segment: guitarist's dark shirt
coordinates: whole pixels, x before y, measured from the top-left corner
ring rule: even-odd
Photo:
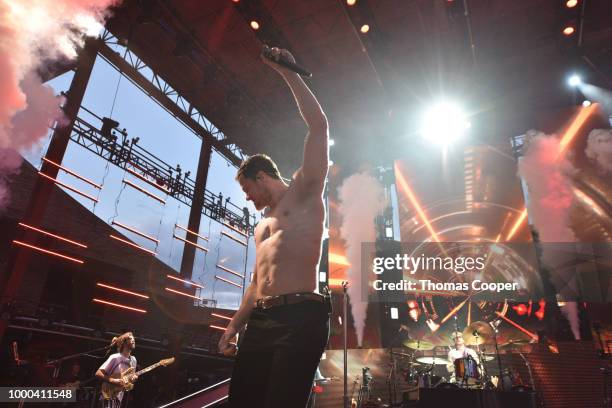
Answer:
[[[117,375],[131,367],[137,368],[136,367],[137,362],[135,357],[131,355],[128,359],[119,353],[116,353],[109,356],[109,357],[100,367],[107,375],[112,377],[115,373]],[[117,399],[121,401],[124,393],[123,391],[117,394]]]

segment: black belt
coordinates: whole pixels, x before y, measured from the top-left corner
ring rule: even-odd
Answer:
[[[256,301],[254,307],[262,309],[269,309],[273,307],[300,303],[306,301],[314,301],[322,303],[328,302],[328,298],[320,294],[309,292],[305,292],[303,293],[296,293],[286,294],[261,298]]]

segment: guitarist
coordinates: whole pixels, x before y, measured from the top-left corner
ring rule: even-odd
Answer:
[[[136,367],[137,362],[135,357],[131,353],[135,346],[135,339],[132,332],[127,332],[117,337],[113,338],[112,344],[116,345],[118,352],[110,356],[100,367],[96,373],[96,377],[105,382],[116,385],[124,386],[128,384],[128,381],[133,383],[139,377],[135,374],[125,379],[119,378],[121,373],[131,367]],[[124,392],[120,391],[113,399],[103,399],[103,408],[120,408]]]

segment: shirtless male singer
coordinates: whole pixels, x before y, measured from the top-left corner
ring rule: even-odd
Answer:
[[[252,282],[246,291],[242,303],[219,342],[219,350],[227,354],[231,347],[230,341],[247,324],[247,328],[239,348],[230,384],[229,399],[231,407],[302,408],[306,406],[317,366],[328,339],[330,306],[327,298],[317,293],[317,272],[321,249],[325,210],[322,196],[328,168],[328,125],[326,117],[315,97],[300,76],[262,56],[262,61],[279,73],[291,90],[308,130],[305,140],[302,166],[295,172],[289,185],[283,181],[276,165],[268,156],[259,154],[250,157],[241,164],[236,177],[248,200],[252,201],[257,210],[265,210],[265,216],[255,228],[256,259]],[[272,57],[276,60],[281,57],[293,62],[293,56],[286,50],[272,48]]]

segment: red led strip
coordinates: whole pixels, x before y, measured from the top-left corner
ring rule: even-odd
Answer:
[[[46,231],[20,222],[19,225],[21,226],[38,232],[58,239],[72,244],[83,248],[87,248],[87,246],[78,242],[56,235]]]
[[[197,236],[200,238],[201,238],[206,241],[209,241],[209,238],[207,237],[202,236],[197,233],[186,228],[180,225],[176,224],[175,223],[175,228],[178,228],[183,230],[187,232]]]
[[[230,320],[231,322],[232,318],[228,316],[222,315],[215,313],[211,313],[212,316],[218,317],[223,319]]]
[[[234,271],[219,264],[216,264],[216,267],[223,270],[227,272],[235,275],[239,277],[244,279],[244,275],[239,274],[239,273]]]
[[[247,246],[247,243],[236,238],[224,231],[221,231],[221,235],[222,234],[233,240],[238,243],[243,244],[241,245]]]
[[[97,303],[100,303],[120,308],[124,309],[138,312],[143,313],[147,313],[147,311],[145,310],[132,307],[120,304],[107,301],[95,298],[94,297],[93,301]]]
[[[228,329],[226,328],[214,325],[209,325],[209,327],[215,329],[223,331],[225,331]]]
[[[204,287],[191,281],[182,279],[171,275],[167,275],[168,278],[172,279],[188,284],[199,288],[204,289]]]
[[[123,239],[116,236],[112,234],[110,234],[109,237],[119,241],[136,248],[146,252],[152,255],[156,255],[156,252],[152,251],[140,246]]]
[[[146,234],[139,231],[128,226],[113,220],[111,225],[116,225],[124,229],[134,233],[140,236],[150,240],[156,243],[157,244],[159,244],[159,240]]]
[[[42,160],[57,167],[67,173],[72,175],[85,182],[100,190],[102,186],[66,168],[48,159],[43,157]]]
[[[93,201],[97,203],[98,199],[83,192],[73,187],[59,181],[39,171],[38,174],[59,185],[65,188]]]
[[[62,254],[41,248],[37,247],[33,245],[16,240],[11,241],[15,244],[16,244],[30,248],[47,254],[55,256],[72,261],[76,263],[83,264],[84,262],[85,261],[79,259],[70,257]]]
[[[206,252],[208,252],[208,249],[200,245],[180,237],[175,234],[173,234],[173,236],[174,238],[184,242]]]
[[[165,200],[158,196],[146,190],[134,183],[126,179],[121,180],[126,184],[140,191],[146,195],[164,204],[165,204]]]
[[[134,292],[124,289],[119,288],[109,285],[98,282],[96,285],[102,287],[120,292],[136,296],[147,299],[149,298],[149,296]]]
[[[170,193],[167,189],[163,187],[158,185],[140,174],[128,168],[126,168],[127,171],[133,175],[144,181],[154,187],[168,194]]]
[[[248,235],[242,231],[225,222],[221,223],[228,228],[229,228],[245,237],[246,238],[248,238]]]
[[[202,299],[196,296],[186,293],[176,290],[166,287],[165,286],[165,290],[181,295],[192,298],[199,301],[202,300]]]
[[[215,279],[217,279],[223,281],[227,283],[238,287],[240,288],[244,287],[242,285],[235,283],[229,280],[223,278],[216,275],[215,274]]]

